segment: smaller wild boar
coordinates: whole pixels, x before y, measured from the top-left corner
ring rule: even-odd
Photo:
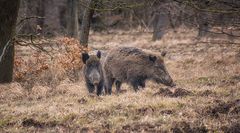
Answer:
[[[158,83],[161,83],[165,85],[173,87],[175,85],[165,66],[163,58],[164,57],[166,53],[165,52],[161,54],[155,53],[149,51],[145,51],[141,49],[132,47],[118,47],[120,48],[115,48],[109,51],[106,57],[104,63],[103,61],[104,78],[106,90],[109,94],[111,94],[112,88],[113,83],[115,82],[117,92],[119,92],[122,83],[129,83],[133,87],[135,91],[137,91],[139,87],[145,88],[145,81],[150,79]]]
[[[84,64],[85,64],[83,68],[83,72],[87,89],[88,89],[89,93],[93,93],[96,89],[97,95],[101,95],[103,89],[104,83],[102,67],[100,60],[101,56],[101,52],[99,50],[96,55],[90,55],[87,53],[83,53],[82,56],[82,60]]]

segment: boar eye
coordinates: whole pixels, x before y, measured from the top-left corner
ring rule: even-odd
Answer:
[[[166,51],[162,51],[161,56],[164,57],[166,56],[167,52]]]
[[[157,58],[156,56],[149,55],[149,60],[153,62],[155,62]]]

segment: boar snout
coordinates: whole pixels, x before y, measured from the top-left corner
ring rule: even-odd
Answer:
[[[166,82],[166,85],[172,87],[176,86],[176,85],[173,80],[167,72],[166,80],[165,78]]]
[[[172,87],[173,87],[177,86],[176,85],[173,81],[168,84],[165,85]]]
[[[91,70],[93,71],[89,74],[89,78],[94,85],[95,85],[99,84],[101,77],[100,78],[100,74],[97,70],[93,69],[95,70]]]
[[[159,78],[159,74],[157,78],[155,78],[155,80],[157,83],[161,83],[167,86],[173,87],[176,86],[176,85],[171,77],[168,73],[165,73],[164,76],[160,76]]]
[[[166,75],[164,84],[171,87],[177,86],[176,85],[173,80],[167,72],[167,77]]]

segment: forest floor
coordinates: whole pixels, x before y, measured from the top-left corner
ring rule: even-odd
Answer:
[[[161,41],[151,42],[151,33],[114,31],[110,34],[104,33],[92,33],[89,42],[91,49],[98,49],[105,50],[117,46],[133,46],[160,52],[163,50],[167,51],[165,62],[167,69],[178,86],[174,88],[169,88],[163,85],[148,81],[145,89],[135,92],[129,85],[123,85],[121,94],[114,93],[110,96],[104,96],[89,95],[82,79],[81,73],[79,79],[73,80],[66,78],[59,73],[60,70],[51,71],[51,76],[43,76],[46,82],[60,76],[62,81],[51,83],[40,82],[40,79],[31,77],[25,80],[19,80],[25,76],[15,75],[15,83],[0,85],[0,132],[174,132],[178,133],[185,132],[240,132],[240,47],[239,40],[234,40],[234,43],[230,43],[218,38],[206,38],[196,41],[194,31],[186,34],[181,32],[167,34]],[[40,77],[39,72],[35,72],[36,77]],[[43,67],[39,68],[44,70],[51,67]],[[20,71],[20,67],[19,69],[14,71]],[[41,74],[49,74],[49,72]]]

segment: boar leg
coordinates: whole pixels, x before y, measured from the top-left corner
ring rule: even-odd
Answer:
[[[108,93],[108,90],[106,86],[107,85],[104,85],[105,95],[109,94]]]
[[[145,82],[139,82],[139,86],[142,87],[143,90],[145,87]]]
[[[103,81],[99,83],[97,87],[97,94],[98,96],[101,95],[103,88]]]
[[[122,82],[118,80],[115,81],[115,82],[117,93],[121,92],[120,91],[121,86]]]
[[[111,95],[112,91],[112,86],[114,82],[114,79],[113,78],[110,78],[106,79],[106,89],[109,95]]]
[[[86,85],[88,89],[89,93],[93,93],[95,89],[94,85],[90,83],[86,83]]]
[[[132,84],[134,91],[137,92],[139,90],[138,85],[134,84]]]
[[[97,94],[98,96],[101,95],[103,88],[102,86],[98,86],[97,89]]]
[[[139,85],[137,81],[134,80],[130,82],[132,86],[135,91],[136,92],[137,92],[139,88],[138,87]]]

